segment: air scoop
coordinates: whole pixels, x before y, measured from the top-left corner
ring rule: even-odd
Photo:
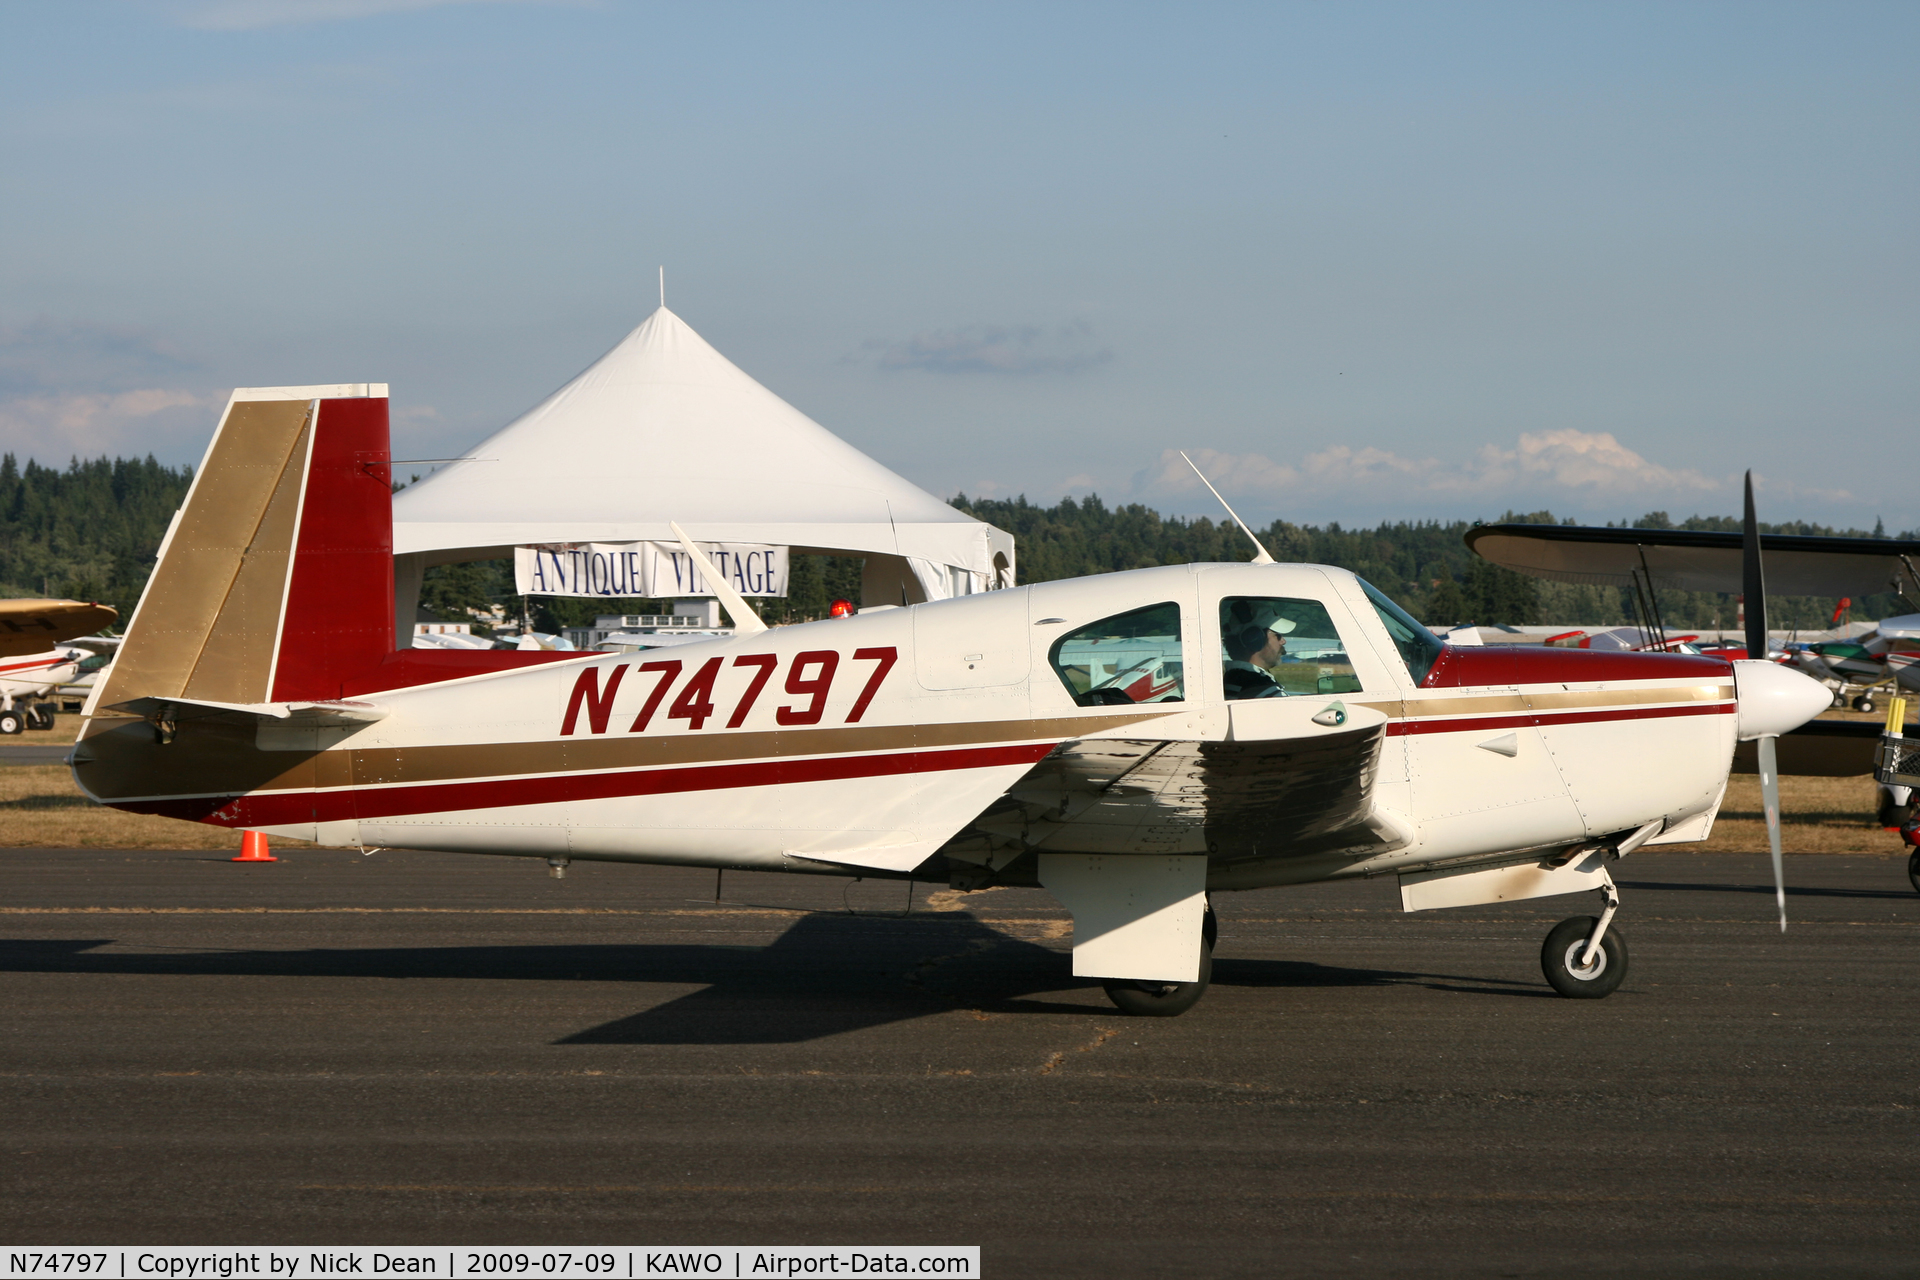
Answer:
[[[1757,660],[1740,660],[1733,663],[1737,700],[1737,736],[1742,741],[1788,733],[1815,717],[1832,704],[1832,694],[1826,686],[1802,673],[1772,662]]]

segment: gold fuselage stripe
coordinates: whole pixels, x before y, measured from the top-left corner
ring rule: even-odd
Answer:
[[[1022,741],[1068,740],[1180,713],[1171,709],[1147,712],[917,725],[885,725],[644,736],[571,737],[540,741],[432,745],[347,747],[308,754],[257,751],[251,727],[182,725],[179,745],[158,747],[142,720],[97,717],[85,736],[80,778],[88,793],[103,798],[327,790],[652,768],[767,759],[940,749]],[[1465,692],[1458,696],[1355,703],[1380,711],[1392,721],[1730,701],[1734,688],[1723,684],[1632,689]]]

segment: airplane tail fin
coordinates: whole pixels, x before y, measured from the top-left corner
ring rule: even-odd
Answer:
[[[347,687],[379,667],[394,643],[388,390],[383,383],[328,386],[238,389],[234,393],[180,511],[176,514],[115,661],[104,676],[88,710],[142,697],[242,704],[341,698]]]

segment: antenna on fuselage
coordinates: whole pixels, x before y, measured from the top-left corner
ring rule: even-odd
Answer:
[[[1257,553],[1250,562],[1256,564],[1271,564],[1276,563],[1247,524],[1242,520],[1200,469],[1184,451],[1179,451],[1181,456],[1189,465],[1227,512],[1232,519],[1253,543]]]
[[[736,635],[750,635],[768,630],[764,623],[726,579],[712,562],[692,541],[676,522],[668,521],[669,526],[694,565],[734,620]]]

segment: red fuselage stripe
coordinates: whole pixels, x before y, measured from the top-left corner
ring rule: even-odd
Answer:
[[[114,807],[204,821],[230,827],[260,827],[358,819],[369,820],[479,809],[691,792],[1037,763],[1059,744],[1046,742],[1021,745],[714,765],[313,792],[257,793],[230,799],[223,797],[124,802]],[[1719,704],[1395,721],[1386,726],[1390,735],[1443,733],[1685,716],[1734,714],[1735,705]]]
[[[231,827],[273,826],[354,819],[369,820],[432,813],[689,792],[1014,765],[1029,766],[1047,755],[1057,742],[1009,746],[644,770],[320,792],[255,793],[223,803],[218,799],[129,802],[115,807],[192,818]]]
[[[1542,712],[1500,716],[1463,716],[1457,719],[1426,718],[1398,721],[1388,725],[1388,735],[1429,734],[1527,727],[1551,727],[1563,725],[1684,716],[1735,714],[1738,707],[1732,703],[1716,704],[1691,704],[1665,707],[1563,712]]]

